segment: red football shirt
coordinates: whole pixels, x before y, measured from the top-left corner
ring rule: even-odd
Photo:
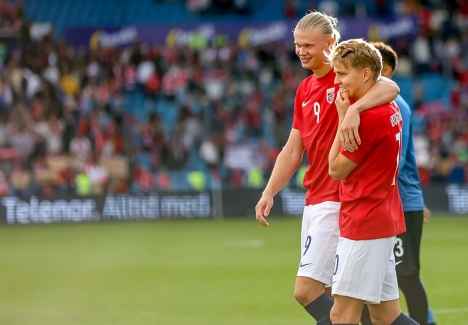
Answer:
[[[309,165],[304,177],[303,184],[307,191],[305,197],[306,201],[306,205],[312,204],[316,204],[327,201],[339,202],[339,181],[332,179],[329,175],[328,155],[334,140],[338,124],[338,116],[334,101],[339,87],[334,84],[335,73],[332,69],[330,72],[321,78],[312,75],[304,80],[297,89],[295,101],[293,125],[292,127],[299,130],[309,161]]]
[[[398,190],[398,174],[401,144],[401,135],[402,119],[397,105],[393,102],[370,109],[361,114],[361,123],[359,129],[361,144],[355,152],[344,151],[341,147],[340,152],[355,163],[359,164],[340,185],[341,210],[339,219],[341,236],[353,240],[366,240],[390,237],[402,233],[406,230],[403,212]]]

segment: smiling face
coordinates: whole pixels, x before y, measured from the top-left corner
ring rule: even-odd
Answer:
[[[357,69],[348,64],[344,61],[336,63],[333,68],[336,74],[335,80],[335,84],[338,84],[340,87],[348,90],[349,97],[358,100],[363,92],[367,87],[364,87],[365,83],[370,79],[371,75],[370,69],[367,68],[363,69]]]
[[[353,40],[344,41],[337,45],[330,58],[331,64],[336,74],[335,81],[340,87],[348,90],[349,97],[355,100],[359,100],[377,81],[380,76],[382,68],[382,58],[379,51],[373,46],[361,39],[351,39]]]
[[[319,77],[324,76],[331,68],[323,51],[328,51],[335,41],[330,35],[326,35],[317,28],[313,28],[309,30],[294,30],[294,40],[296,53],[300,59],[303,68],[311,70]]]

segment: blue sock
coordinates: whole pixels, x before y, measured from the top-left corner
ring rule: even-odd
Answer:
[[[316,299],[305,307],[304,307],[307,312],[316,320],[318,325],[332,325],[330,318],[330,312],[333,305],[333,300],[325,293],[324,293]]]
[[[436,321],[433,314],[431,307],[428,307],[428,325],[435,325],[436,323]]]
[[[419,325],[418,323],[411,318],[402,313],[392,322],[392,324],[390,325]]]
[[[436,325],[436,321],[434,316],[433,313],[433,312],[430,306],[428,306],[428,319],[427,321],[428,325]],[[424,287],[424,284],[422,280],[422,279],[420,280]]]

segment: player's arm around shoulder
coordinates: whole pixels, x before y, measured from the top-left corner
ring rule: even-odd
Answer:
[[[356,150],[361,143],[361,139],[359,133],[360,118],[359,114],[364,111],[390,102],[396,99],[400,93],[400,89],[396,83],[390,79],[382,76],[379,79],[363,97],[350,106],[346,113],[342,123],[339,129],[340,131],[340,141],[343,147],[348,146],[350,152]]]
[[[262,194],[262,196],[255,207],[256,217],[257,221],[264,226],[268,227],[269,225],[265,218],[269,215],[271,209],[274,203],[273,198],[286,184],[293,175],[301,163],[304,150],[304,147],[300,133],[298,129],[293,128],[291,131],[287,142],[278,156],[270,178],[266,187]]]

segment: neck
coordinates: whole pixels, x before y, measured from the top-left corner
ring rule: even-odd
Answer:
[[[356,101],[360,100],[360,99],[366,95],[366,94],[374,84],[376,82],[372,82],[372,83],[362,85],[361,89],[357,92],[357,94],[352,96],[352,100],[353,99]]]
[[[318,79],[326,75],[332,68],[329,64],[325,64],[322,68],[318,69],[312,70]]]

